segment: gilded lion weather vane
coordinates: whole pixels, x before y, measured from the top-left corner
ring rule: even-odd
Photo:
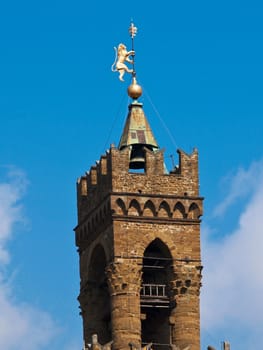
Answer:
[[[132,39],[132,49],[128,51],[126,47],[123,43],[118,44],[118,48],[114,47],[115,51],[115,60],[111,68],[113,72],[119,72],[119,80],[124,81],[123,77],[125,73],[131,73],[134,78],[136,74],[135,71],[135,66],[134,62],[135,58],[134,43],[134,38],[137,32],[137,29],[131,21],[131,24],[129,28],[129,32]],[[132,64],[132,68],[128,68],[128,67],[125,62]],[[132,59],[129,57],[132,56]]]

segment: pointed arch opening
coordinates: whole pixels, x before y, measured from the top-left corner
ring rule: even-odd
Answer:
[[[171,293],[170,288],[172,277],[172,256],[167,246],[158,238],[151,242],[145,250],[143,260],[141,297],[140,301],[141,311],[141,315],[142,345],[152,342],[155,350],[168,350],[170,342],[171,334],[169,319],[171,312]]]
[[[186,218],[185,217],[185,208],[181,202],[177,202],[175,206],[174,207],[173,214],[173,218],[180,219]]]
[[[139,216],[141,214],[141,210],[139,202],[137,200],[133,199],[130,203],[128,211],[128,214],[134,216]]]
[[[188,214],[188,218],[191,219],[198,219],[201,215],[200,210],[197,204],[196,203],[192,203],[190,206]]]
[[[147,201],[144,206],[143,212],[143,216],[151,217],[155,216],[156,210],[154,205],[152,201],[151,200],[147,200]]]
[[[91,339],[92,334],[97,334],[102,344],[106,343],[111,340],[112,336],[111,331],[111,306],[110,297],[105,270],[107,265],[106,257],[104,249],[101,245],[97,245],[93,250],[88,268],[88,288],[89,292],[88,295],[87,306],[89,309],[87,313],[88,320],[84,323],[91,326],[89,328],[84,330],[86,334],[85,335],[85,339]]]
[[[126,207],[124,201],[120,198],[119,197],[116,201],[117,206],[116,211],[117,214],[121,215],[125,215],[127,214]]]
[[[171,216],[170,212],[171,213],[169,204],[165,201],[162,201],[159,207],[158,213],[158,217],[169,217]]]

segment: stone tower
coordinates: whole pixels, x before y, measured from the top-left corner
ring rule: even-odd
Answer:
[[[85,346],[91,343],[92,335],[97,334],[100,345],[113,341],[112,350],[126,350],[133,347],[138,349],[152,342],[152,348],[158,350],[181,349],[200,350],[200,324],[199,297],[201,281],[200,234],[200,217],[202,213],[202,198],[199,194],[198,153],[196,149],[190,155],[178,149],[179,165],[168,173],[164,165],[164,151],[159,148],[145,115],[142,104],[137,101],[142,92],[134,77],[128,92],[133,100],[129,106],[129,112],[119,146],[112,146],[86,174],[78,179],[77,187],[78,224],[75,230],[80,262],[80,290],[79,299],[82,318]]]

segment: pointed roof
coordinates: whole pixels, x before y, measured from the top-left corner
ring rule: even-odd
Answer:
[[[120,150],[128,146],[133,145],[139,145],[144,146],[152,150],[154,149],[158,149],[159,147],[156,141],[147,119],[145,115],[142,107],[142,103],[135,101],[129,105],[129,111],[119,145]]]
[[[142,107],[142,103],[137,102],[139,101],[133,101],[129,106],[129,111],[124,128],[120,141],[119,146],[120,151],[121,150],[129,146],[130,150],[130,156],[129,169],[141,169],[145,168],[145,148],[149,149],[150,151],[154,151],[160,149],[156,141]]]

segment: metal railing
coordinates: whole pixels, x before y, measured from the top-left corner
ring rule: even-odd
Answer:
[[[142,284],[141,295],[141,296],[146,297],[154,297],[163,298],[167,298],[166,285],[164,284]]]

